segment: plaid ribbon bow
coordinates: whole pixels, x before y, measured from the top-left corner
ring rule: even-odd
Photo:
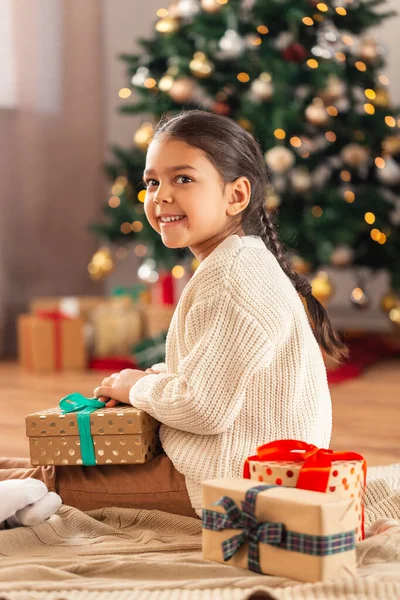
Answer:
[[[309,535],[286,530],[284,523],[271,521],[259,522],[255,515],[255,506],[258,493],[267,489],[279,487],[275,485],[261,485],[250,488],[246,493],[244,501],[241,502],[242,510],[237,506],[233,499],[228,496],[221,497],[214,505],[225,508],[226,514],[208,509],[202,509],[202,525],[204,529],[219,531],[226,529],[243,529],[240,534],[233,536],[222,542],[223,560],[227,561],[235,554],[242,545],[248,543],[248,569],[262,574],[259,555],[259,543],[265,543],[291,551],[295,551],[313,555],[322,556],[350,550],[355,548],[355,531],[353,530],[328,536]]]

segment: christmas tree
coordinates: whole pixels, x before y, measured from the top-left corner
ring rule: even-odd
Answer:
[[[116,161],[106,166],[112,182],[111,195],[105,206],[106,221],[92,228],[102,237],[121,244],[120,256],[129,242],[137,244],[137,254],[145,259],[151,257],[156,268],[177,266],[190,254],[188,249],[166,249],[157,233],[147,223],[143,207],[145,192],[142,179],[146,150],[153,136],[155,123],[164,115],[197,108],[228,116],[252,133],[262,146],[270,173],[271,191],[266,198],[268,209],[277,213],[281,239],[291,251],[293,267],[302,273],[311,273],[321,266],[385,268],[390,272],[393,291],[385,299],[385,308],[394,310],[400,289],[399,247],[400,237],[400,160],[399,109],[390,105],[387,76],[384,71],[386,48],[367,31],[393,14],[384,10],[385,0],[256,0],[251,4],[237,0],[178,0],[167,9],[158,9],[154,33],[150,39],[139,39],[141,52],[135,55],[120,55],[127,68],[128,86],[119,92],[126,102],[119,110],[128,115],[143,114],[143,123],[133,135],[133,146],[127,149],[112,147]],[[355,288],[354,304],[363,304],[363,289]],[[92,276],[96,278],[96,265],[91,263]]]

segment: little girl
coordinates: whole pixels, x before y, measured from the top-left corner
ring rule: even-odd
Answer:
[[[85,509],[114,505],[163,510],[184,515],[201,516],[201,481],[222,476],[241,477],[244,460],[260,445],[278,439],[293,438],[327,448],[330,442],[332,423],[332,409],[325,368],[320,348],[339,361],[346,356],[346,348],[332,327],[324,309],[314,296],[307,280],[292,271],[266,207],[267,173],[261,149],[253,137],[231,119],[195,109],[161,121],[147,152],[144,180],[146,188],[145,213],[151,227],[158,232],[167,248],[189,248],[201,263],[183,291],[169,328],[166,345],[166,362],[146,371],[128,370],[106,377],[93,393],[111,407],[121,401],[143,410],[161,422],[160,439],[165,453],[142,465],[38,467],[21,472],[7,470],[8,477],[39,477],[68,504]],[[310,318],[307,313],[299,295],[304,298]]]

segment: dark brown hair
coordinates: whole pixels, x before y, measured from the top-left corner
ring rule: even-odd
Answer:
[[[225,183],[232,182],[242,176],[248,177],[251,185],[251,198],[247,207],[240,215],[242,228],[246,235],[257,235],[261,237],[269,250],[273,253],[283,270],[293,283],[297,291],[304,297],[316,339],[326,353],[339,362],[347,356],[347,348],[331,324],[324,308],[312,293],[312,287],[306,278],[293,271],[288,257],[278,236],[273,217],[267,210],[266,197],[269,186],[267,168],[259,143],[235,121],[227,117],[200,110],[188,110],[171,117],[164,116],[157,125],[155,136],[165,134],[201,150],[215,167]]]

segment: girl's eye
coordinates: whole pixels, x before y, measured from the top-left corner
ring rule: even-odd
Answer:
[[[190,177],[182,175],[181,176],[177,176],[175,181],[179,183],[189,183],[193,181]],[[146,189],[158,184],[157,180],[149,179],[143,182]],[[181,180],[180,182],[177,180]]]
[[[182,183],[192,182],[192,179],[190,177],[184,176],[179,176],[175,179],[179,180],[177,179],[181,179],[190,180]]]

